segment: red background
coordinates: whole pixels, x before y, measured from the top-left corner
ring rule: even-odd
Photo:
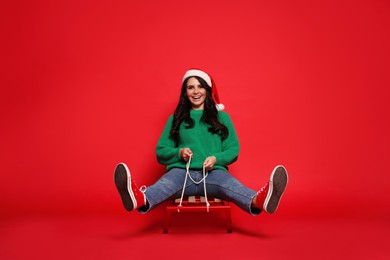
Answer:
[[[2,217],[99,214],[125,214],[113,183],[113,169],[118,162],[126,162],[138,184],[151,185],[165,170],[156,162],[154,149],[166,120],[173,111],[178,100],[182,75],[189,68],[196,67],[204,69],[214,77],[222,100],[235,125],[241,144],[239,160],[231,168],[231,172],[247,185],[257,190],[264,184],[274,166],[282,163],[289,170],[290,182],[278,213],[287,217],[362,216],[373,219],[389,217],[389,172],[387,168],[389,142],[389,86],[390,6],[387,1],[206,1],[172,1],[1,1],[0,25],[2,33],[0,113],[1,117],[0,172],[0,213]],[[131,213],[132,223],[161,221],[161,208],[145,216]],[[235,223],[244,222],[252,217],[234,207]]]

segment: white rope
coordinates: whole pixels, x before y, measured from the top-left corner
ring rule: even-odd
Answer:
[[[182,207],[182,203],[186,186],[187,178],[189,177],[193,183],[198,184],[200,184],[203,180],[204,186],[204,192],[207,210],[207,212],[209,212],[209,208],[210,204],[209,204],[207,196],[206,183],[206,177],[208,176],[208,172],[206,170],[204,165],[203,168],[203,178],[199,181],[195,181],[191,176],[189,172],[190,165],[192,157],[192,155],[190,155],[189,159],[186,165],[186,174],[184,182],[181,196],[180,200],[179,207]],[[180,212],[180,210],[178,207],[178,212]]]

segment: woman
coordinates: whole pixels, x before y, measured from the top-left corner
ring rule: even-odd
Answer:
[[[241,209],[253,215],[257,215],[263,210],[268,213],[275,213],[288,181],[287,170],[282,166],[275,167],[268,182],[257,192],[245,186],[229,173],[227,166],[237,160],[239,149],[239,142],[232,122],[228,114],[222,111],[224,107],[220,102],[215,84],[211,77],[206,72],[196,69],[191,69],[186,72],[183,78],[180,99],[175,111],[169,118],[158,142],[156,150],[157,159],[162,164],[167,165],[167,172],[155,183],[148,187],[139,188],[131,177],[128,167],[123,163],[117,164],[114,175],[115,183],[125,208],[129,211],[137,209],[140,213],[145,213],[168,199],[194,195],[214,197],[233,202]]]

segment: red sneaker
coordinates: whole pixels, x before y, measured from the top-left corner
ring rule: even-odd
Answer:
[[[123,205],[127,211],[131,211],[136,209],[146,204],[146,198],[144,194],[138,187],[134,181],[131,177],[130,172],[127,166],[123,163],[119,163],[115,168],[114,177],[116,187],[121,197]]]
[[[288,181],[288,177],[286,169],[280,165],[275,167],[270,177],[270,181],[265,184],[258,193],[256,200],[256,203],[258,206],[260,208],[271,214],[275,212],[279,204],[281,198],[286,187]]]

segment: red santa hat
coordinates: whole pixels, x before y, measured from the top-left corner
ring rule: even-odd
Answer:
[[[201,70],[197,69],[189,69],[184,75],[182,81],[183,82],[188,78],[190,77],[197,76],[201,78],[206,81],[206,82],[212,89],[212,96],[216,104],[216,107],[218,111],[220,111],[224,110],[225,107],[224,106],[220,101],[216,86],[214,80],[205,72]]]

